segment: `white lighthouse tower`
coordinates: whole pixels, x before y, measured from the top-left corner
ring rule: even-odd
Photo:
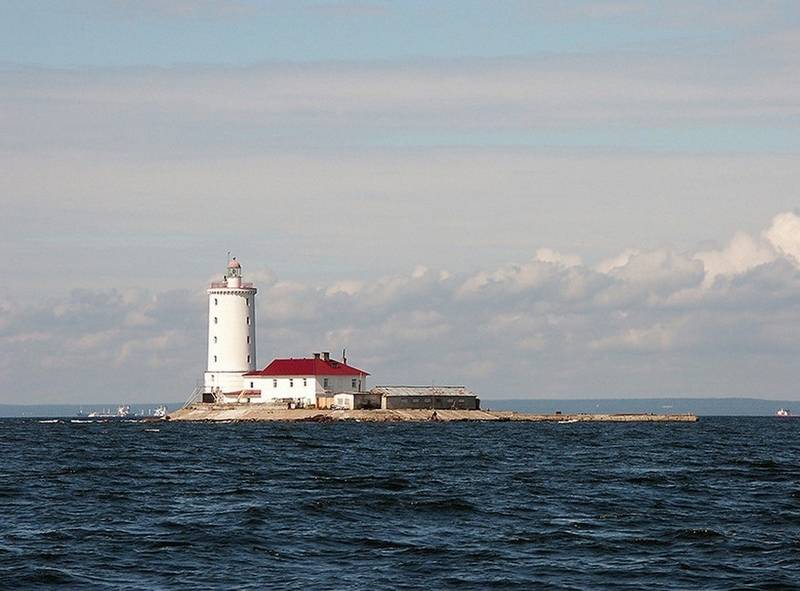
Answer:
[[[242,373],[256,369],[255,326],[255,297],[257,290],[252,283],[243,283],[241,266],[235,257],[228,263],[223,281],[212,283],[207,291],[209,300],[208,341],[208,357],[207,370],[204,375],[204,401],[213,401],[219,394],[240,391],[243,387]]]

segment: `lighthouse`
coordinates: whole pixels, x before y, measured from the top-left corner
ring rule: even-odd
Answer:
[[[208,355],[207,370],[204,375],[204,400],[212,401],[220,394],[242,391],[243,385],[242,374],[256,369],[255,326],[255,297],[257,290],[252,283],[242,282],[242,267],[235,257],[228,263],[223,281],[214,281],[207,290],[208,298]]]

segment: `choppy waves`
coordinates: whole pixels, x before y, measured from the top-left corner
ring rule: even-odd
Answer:
[[[765,418],[709,418],[695,424],[266,424],[175,424],[93,423],[0,420],[0,504],[0,588],[135,589],[654,589],[794,588],[800,561],[800,421]]]

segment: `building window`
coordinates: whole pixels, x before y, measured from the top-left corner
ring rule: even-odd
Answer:
[[[214,336],[213,338],[213,342],[216,343],[218,342],[218,340],[217,336]]]
[[[218,322],[218,318],[216,317],[214,317],[214,324],[217,324]]]
[[[277,379],[273,379],[273,388],[277,388],[278,382],[278,380]]]
[[[303,378],[303,386],[306,387],[307,385],[307,378]]]
[[[354,377],[351,381],[351,388],[355,389],[356,387],[357,380]]]
[[[290,388],[293,387],[293,378],[289,378],[289,386]]]
[[[323,379],[323,386],[324,388],[328,388],[329,384],[329,380],[327,377]]]
[[[218,299],[216,298],[214,298],[214,304],[215,306],[218,305]]]

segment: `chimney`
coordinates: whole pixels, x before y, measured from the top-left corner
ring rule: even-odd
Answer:
[[[330,353],[326,351],[321,353],[324,361],[330,361]]]
[[[320,353],[313,353],[314,358],[315,360],[319,360],[320,358]]]

